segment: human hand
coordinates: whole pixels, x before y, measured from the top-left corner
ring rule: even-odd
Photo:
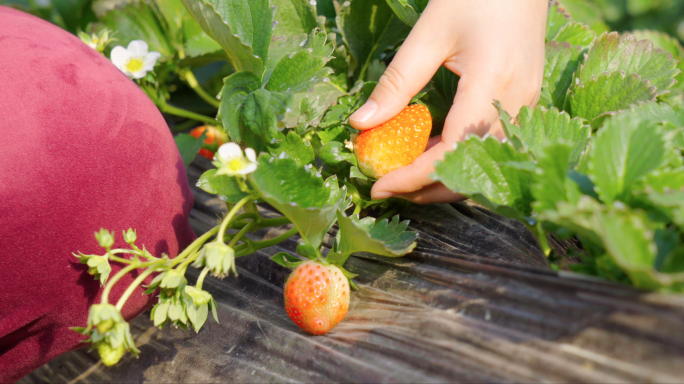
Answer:
[[[548,5],[548,0],[482,0],[478,1],[458,0],[431,0],[415,26],[387,69],[367,102],[349,118],[352,127],[363,130],[375,127],[398,114],[429,81],[442,64],[460,77],[457,93],[445,122],[443,134],[430,139],[426,151],[411,164],[388,173],[376,182],[371,192],[374,199],[396,196],[418,203],[452,202],[464,199],[428,177],[434,170],[434,162],[443,158],[444,152],[453,149],[454,143],[464,140],[468,134],[484,135],[488,133],[500,139],[505,137],[496,110],[492,104],[495,99],[501,101],[503,109],[515,116],[523,105],[534,106],[539,99],[544,68],[545,28]]]

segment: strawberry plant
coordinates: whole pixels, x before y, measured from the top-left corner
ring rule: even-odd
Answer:
[[[354,275],[344,269],[345,262],[356,252],[369,252],[388,257],[400,257],[412,251],[417,235],[391,213],[401,204],[394,200],[371,200],[370,190],[376,177],[412,161],[425,148],[430,131],[439,133],[457,90],[459,77],[442,67],[407,110],[414,122],[402,115],[376,129],[359,134],[348,123],[349,116],[366,101],[379,78],[427,4],[427,0],[350,0],[346,1],[264,0],[154,0],[114,5],[105,1],[94,1],[92,34],[81,37],[93,46],[108,55],[110,38],[118,38],[114,63],[137,82],[162,112],[220,128],[230,141],[215,149],[214,168],[201,176],[197,186],[225,200],[228,214],[175,258],[152,254],[139,244],[134,230],[123,233],[128,248],[113,248],[113,234],[103,229],[95,235],[104,250],[102,255],[77,255],[104,287],[101,302],[92,306],[86,328],[78,328],[100,353],[106,365],[115,364],[126,351],[138,353],[120,312],[129,296],[148,276],[157,273],[145,293],[159,292],[159,301],[150,313],[156,327],[170,324],[199,331],[211,312],[218,322],[216,301],[202,286],[208,274],[221,278],[236,273],[235,260],[298,235],[301,239],[295,255],[281,252],[271,260],[294,271],[285,286],[286,310],[295,323],[310,333],[321,334],[338,324],[347,312]],[[546,236],[575,237],[582,245],[575,251],[585,261],[575,270],[634,285],[640,288],[681,292],[684,288],[684,194],[682,83],[677,85],[678,42],[659,34],[656,44],[628,34],[603,33],[572,19],[564,9],[554,4],[548,18],[545,73],[539,106],[523,109],[513,118],[497,103],[507,140],[470,136],[436,164],[433,178],[494,212],[523,222],[535,235],[554,266],[558,262]],[[204,144],[206,131],[176,136],[186,165]],[[179,108],[178,87],[190,88],[208,107],[208,111]],[[116,304],[108,302],[111,289],[126,273],[142,271]],[[266,228],[285,225],[291,228],[275,238],[257,241],[247,234]],[[321,246],[325,235],[336,223],[339,228],[331,251],[324,255]],[[262,217],[256,203],[266,203],[282,213],[281,217]],[[194,286],[189,285],[185,275],[189,266],[203,269]],[[409,139],[409,149],[390,141],[395,129]],[[366,215],[370,206],[383,214],[378,220]],[[112,277],[110,262],[125,266]],[[191,125],[181,122],[173,130],[189,129]]]
[[[628,34],[606,33],[597,36],[587,27],[574,21],[559,6],[553,6],[549,17],[544,85],[540,102],[536,108],[524,107],[514,119],[497,103],[507,139],[501,143],[492,138],[469,137],[437,164],[433,177],[450,188],[505,216],[520,220],[534,232],[547,255],[553,259],[553,253],[546,240],[547,234],[563,237],[575,236],[582,244],[577,251],[585,263],[572,267],[577,271],[631,284],[642,289],[684,292],[684,255],[680,197],[684,188],[682,151],[683,147],[684,108],[676,101],[682,98],[681,89],[676,87],[677,62],[670,53],[654,47],[652,42]]]

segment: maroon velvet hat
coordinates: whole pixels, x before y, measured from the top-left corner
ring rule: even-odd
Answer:
[[[93,234],[102,227],[115,231],[115,247],[125,246],[121,232],[130,227],[138,231],[138,242],[157,255],[167,253],[173,256],[195,238],[187,219],[193,200],[181,158],[165,121],[155,106],[138,87],[103,56],[72,35],[49,23],[16,10],[0,7],[0,382],[15,381],[51,359],[78,346],[83,337],[68,327],[85,326],[89,307],[99,299],[101,287],[71,253],[78,251],[88,254],[102,254]],[[151,305],[154,299],[139,288],[130,298],[122,312],[126,319],[132,319]],[[114,287],[110,301],[115,303],[136,274],[124,278]],[[121,268],[112,263],[112,275]]]

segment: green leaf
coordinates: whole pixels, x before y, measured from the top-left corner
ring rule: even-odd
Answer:
[[[249,129],[267,145],[272,145],[277,143],[279,131],[278,128],[278,115],[285,113],[292,101],[292,95],[269,91],[264,89],[259,89],[249,94],[245,100],[242,115],[243,122]]]
[[[336,48],[333,54],[333,57],[330,61],[327,66],[333,69],[334,73],[330,75],[331,82],[338,86],[342,90],[346,92],[349,88],[348,80],[349,81],[351,58],[347,51],[345,44],[339,44]]]
[[[322,144],[326,144],[332,141],[343,142],[351,138],[351,133],[346,125],[341,124],[339,125],[335,125],[323,131],[318,131],[317,133],[320,139]]]
[[[278,37],[283,36],[290,36],[303,33],[307,34],[317,26],[316,19],[316,10],[309,0],[271,0],[271,4],[277,8],[274,19],[278,22],[273,34]]]
[[[220,175],[216,176],[217,169],[211,169],[202,174],[197,184],[198,187],[209,193],[215,194],[220,196],[221,200],[235,204],[247,195],[246,193],[242,192],[235,177],[231,177],[226,175]]]
[[[297,127],[299,133],[301,134],[313,127],[320,126],[323,114],[341,96],[345,93],[330,82],[319,82],[313,86],[313,91],[305,92],[301,92],[294,95],[293,106],[290,112],[287,112],[283,121],[286,127],[291,128]],[[306,124],[306,131],[299,130]],[[306,107],[303,112],[302,106]]]
[[[359,219],[358,215],[346,216],[342,211],[338,211],[337,216],[339,228],[337,246],[335,250],[339,255],[332,258],[331,262],[335,263],[335,260],[344,262],[352,253],[361,252],[366,252],[389,257],[400,257],[412,251],[417,246],[415,241],[418,237],[418,232],[406,231],[409,221],[399,222],[399,215],[395,215],[391,222],[386,219],[378,221],[370,217]]]
[[[596,186],[597,193],[605,203],[609,204],[616,200],[624,200],[635,182],[660,166],[664,159],[665,143],[663,133],[648,122],[629,119],[629,115],[620,114],[610,118],[599,132],[591,149],[589,163],[589,176]]]
[[[424,10],[427,4],[427,1],[415,0],[387,0],[388,4],[398,18],[408,26],[413,27]]]
[[[621,119],[625,121],[645,122],[664,125],[669,124],[676,127],[684,127],[684,108],[679,106],[675,108],[663,103],[653,102],[649,102],[647,103],[640,103],[631,107],[630,109],[623,111],[618,115],[621,117],[612,117],[609,119]]]
[[[680,228],[680,230],[684,229],[684,191],[680,190],[670,190],[668,191],[661,191],[653,192],[648,195],[649,200],[654,204],[665,209],[661,210],[666,216]]]
[[[577,0],[559,0],[560,4],[564,9],[564,11],[569,13],[574,20],[589,25],[591,29],[598,33],[602,33],[609,30],[609,28],[605,23],[603,19],[603,14],[600,8],[595,1]]]
[[[343,162],[347,162],[355,166],[357,166],[356,156],[344,146],[344,144],[338,141],[331,141],[321,147],[319,151],[319,156],[322,161],[330,165],[336,166]]]
[[[285,252],[280,252],[270,258],[274,262],[286,268],[293,269],[299,265],[304,262],[297,257]]]
[[[216,52],[222,50],[222,47],[213,39],[204,32],[201,27],[191,16],[187,15],[183,20],[182,26],[184,38],[184,48],[186,56],[191,57],[196,57]]]
[[[206,132],[203,132],[199,138],[194,137],[189,134],[183,133],[173,137],[183,160],[184,165],[187,167],[194,159],[197,153],[201,148],[203,144],[206,137]]]
[[[250,71],[260,77],[263,71],[263,65],[268,46],[270,43],[272,12],[267,0],[181,0],[188,11],[200,25],[207,35],[217,41],[226,52],[236,71]]]
[[[531,205],[532,197],[529,189],[530,177],[528,172],[500,165],[511,161],[520,162],[529,160],[529,156],[525,153],[518,153],[509,143],[501,143],[493,137],[489,137],[484,140],[471,134],[464,142],[457,144],[454,151],[447,152],[443,161],[436,162],[435,171],[431,176],[435,181],[442,182],[445,186],[454,192],[462,194],[495,211],[506,216],[522,220],[531,213]]]
[[[275,156],[279,156],[281,153],[285,153],[299,165],[302,166],[312,163],[315,159],[314,151],[309,141],[304,142],[299,135],[291,131],[288,134],[285,139],[281,141],[279,148],[271,149],[271,153]]]
[[[677,84],[673,87],[684,90],[684,48],[677,39],[663,32],[651,30],[637,30],[630,32],[639,40],[647,39],[651,41],[656,48],[660,48],[664,51],[670,53],[674,59],[678,60],[677,68],[680,72],[675,77]]]
[[[439,132],[453,103],[457,90],[459,80],[458,76],[446,68],[441,66],[432,78],[432,88],[421,100],[428,108],[432,117],[433,123],[433,132]]]
[[[303,256],[309,259],[314,260],[318,258],[318,252],[309,244],[304,241],[300,241],[297,246],[296,250],[298,254]]]
[[[596,216],[597,225],[606,249],[615,261],[629,277],[635,287],[650,290],[665,288],[684,282],[684,272],[674,273],[662,273],[657,271],[655,267],[657,248],[654,240],[655,230],[650,225],[645,215],[636,214],[629,211],[613,210],[606,212],[597,211]],[[680,252],[679,257],[684,256]]]
[[[557,35],[564,25],[572,21],[569,14],[564,10],[566,9],[560,7],[556,1],[550,8],[548,13],[547,20],[546,30],[545,35],[547,40],[551,40]]]
[[[649,80],[641,79],[637,74],[627,75],[620,71],[616,71],[609,75],[605,73],[589,80],[585,83],[581,83],[569,91],[565,101],[565,110],[574,117],[582,117],[595,123],[593,120],[602,118],[611,112],[617,112],[639,102],[646,102],[655,100],[656,94],[656,88],[650,85]]]
[[[570,160],[573,164],[577,162],[589,139],[591,129],[582,118],[571,119],[569,115],[554,108],[548,110],[543,107],[539,106],[534,109],[524,106],[517,117],[517,124],[503,124],[506,135],[512,141],[521,143],[524,148],[536,157],[542,154],[546,147],[560,142],[568,145],[572,148]],[[497,109],[502,110],[501,104],[497,101],[495,105]],[[502,115],[504,119],[506,115]]]
[[[115,36],[117,38],[116,45],[126,46],[133,40],[144,40],[148,45],[150,51],[155,51],[160,52],[162,56],[162,60],[166,60],[175,54],[175,50],[169,41],[163,28],[155,13],[148,4],[142,2],[135,4],[130,4],[120,9],[115,9],[106,13],[100,20],[109,29],[117,32]]]
[[[567,174],[570,167],[573,148],[567,145],[561,144],[553,144],[545,147],[538,160],[538,168],[533,177],[533,183],[531,189],[532,194],[536,200],[533,204],[534,209],[539,212],[550,210],[555,210],[557,202],[564,202],[577,203],[581,194],[579,188],[572,179],[568,178]]]
[[[333,105],[327,112],[324,116],[319,126],[320,128],[324,128],[329,127],[335,124],[340,124],[351,114],[352,104],[345,104]]]
[[[408,35],[410,28],[395,16],[393,11],[384,0],[351,0],[343,2],[338,12],[337,25],[357,65],[356,72],[361,80],[365,80],[365,75],[370,64],[373,60],[380,59],[385,50],[394,47]]]
[[[278,62],[270,76],[266,85],[266,89],[270,91],[281,92],[290,92],[295,93],[310,89],[315,84],[321,81],[331,81],[327,76],[331,74],[332,70],[324,65],[329,61],[335,45],[331,42],[327,42],[327,37],[325,32],[318,32],[314,31],[301,49],[295,53],[285,56]]]
[[[224,85],[221,91],[221,100],[217,117],[222,121],[224,128],[232,140],[239,143],[242,142],[241,125],[241,121],[242,109],[247,96],[254,91],[260,88],[261,82],[259,76],[247,71],[232,74],[224,79]]]
[[[588,47],[593,41],[595,37],[595,32],[589,29],[589,27],[581,23],[571,22],[564,25],[553,39],[555,41],[562,42],[566,42],[573,46]]]
[[[578,67],[582,50],[580,47],[572,47],[567,43],[560,43],[551,41],[546,44],[545,66],[542,90],[539,104],[549,107],[563,108],[566,95],[568,89],[571,85],[574,74]]]
[[[446,104],[450,106],[452,105],[456,95],[459,80],[459,76],[454,73],[445,67],[441,66],[440,67],[433,77],[432,82],[434,88],[444,99]]]
[[[289,218],[298,230],[301,237],[315,248],[319,247],[323,238],[336,219],[335,215],[338,207],[342,204],[346,193],[339,189],[336,176],[324,181],[318,173],[310,166],[304,167],[298,166],[294,160],[287,158],[277,158],[267,154],[262,154],[259,158],[259,165],[256,171],[249,176],[249,181],[261,194],[265,201]]]
[[[629,75],[638,75],[641,80],[649,82],[648,86],[656,88],[656,95],[661,95],[676,82],[673,77],[677,75],[676,62],[670,54],[664,53],[659,49],[655,49],[652,42],[645,40],[639,41],[632,35],[619,36],[617,32],[603,33],[594,43],[588,53],[576,76],[581,84],[587,84],[592,79],[605,73],[612,74],[621,70],[629,79]]]

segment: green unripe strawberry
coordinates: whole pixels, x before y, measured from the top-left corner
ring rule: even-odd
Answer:
[[[125,352],[125,349],[123,344],[116,348],[112,348],[110,344],[104,342],[100,342],[97,346],[100,357],[103,363],[107,366],[111,366],[117,363],[123,356]]]

